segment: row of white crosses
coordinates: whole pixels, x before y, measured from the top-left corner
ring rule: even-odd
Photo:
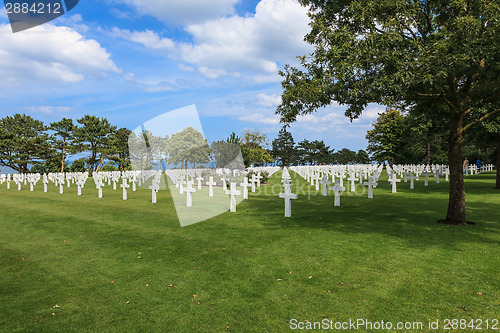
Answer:
[[[208,187],[208,197],[214,197],[214,187],[218,185],[217,180],[225,194],[229,196],[229,209],[232,213],[236,211],[236,196],[243,195],[243,199],[248,199],[249,188],[255,193],[256,187],[260,187],[262,178],[261,170],[257,170],[249,180],[247,176],[249,171],[237,170],[233,170],[220,168],[215,170],[192,169],[182,170],[167,170],[166,173],[179,190],[179,194],[186,195],[186,207],[192,207],[193,203],[193,195],[197,190],[201,190],[204,185]],[[231,181],[231,177],[242,177],[243,181],[239,185],[243,191],[237,189],[238,183]],[[205,183],[202,182],[206,179],[203,176],[204,173],[210,175]],[[230,184],[227,190],[228,181]]]

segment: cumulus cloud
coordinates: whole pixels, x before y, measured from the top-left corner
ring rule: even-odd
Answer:
[[[190,66],[195,66],[201,74],[209,78],[213,79],[223,76],[232,76],[250,78],[255,83],[277,82],[281,80],[277,73],[280,66],[286,63],[296,63],[296,56],[309,53],[313,48],[303,41],[305,34],[309,31],[307,9],[292,0],[263,0],[257,5],[255,14],[246,16],[233,15],[185,26],[185,30],[192,36],[192,42],[177,42],[147,30],[142,32],[122,30],[114,28],[111,35],[139,43],[149,49],[164,51],[167,55],[180,61]]]
[[[51,114],[54,112],[69,112],[73,110],[73,108],[64,106],[29,106],[24,108],[25,111],[30,112],[38,113]]]
[[[125,39],[141,44],[145,47],[149,49],[156,50],[172,50],[176,48],[176,43],[172,40],[168,38],[162,38],[156,33],[150,30],[146,30],[141,32],[136,31],[132,31],[125,29],[120,29],[116,27],[112,29],[111,35],[114,37],[117,37]]]
[[[269,95],[265,93],[261,93],[257,95],[257,104],[266,107],[270,107],[279,105],[281,102],[281,96],[273,94],[274,95]]]
[[[295,56],[309,52],[312,48],[303,41],[303,37],[309,31],[307,10],[296,2],[289,0],[263,0],[257,5],[255,15],[245,17],[237,16],[226,17],[187,27],[187,31],[193,36],[193,45],[183,45],[181,52],[181,58],[187,62],[212,68],[221,68],[228,72],[240,71],[242,68],[263,75],[275,74],[278,70],[280,62],[295,62]]]
[[[209,1],[205,0],[121,0],[115,0],[116,2],[123,3],[132,7],[136,10],[138,14],[151,16],[168,25],[184,25],[198,23],[224,16],[234,14],[234,6],[239,0],[213,0]]]
[[[19,33],[13,34],[8,24],[0,24],[0,74],[2,78],[0,85],[9,86],[19,86],[28,82],[43,83],[44,85],[58,83],[73,83],[81,81],[88,75],[102,76],[108,73],[119,73],[120,69],[113,62],[109,53],[95,40],[86,38],[72,28],[47,24]]]
[[[258,123],[263,124],[274,125],[279,124],[279,117],[277,116],[267,116],[263,114],[258,113],[254,113],[254,114],[239,117],[238,120],[253,123]]]

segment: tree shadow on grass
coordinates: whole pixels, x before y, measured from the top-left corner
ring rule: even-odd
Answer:
[[[466,243],[479,243],[500,245],[500,228],[497,217],[500,216],[500,204],[482,202],[480,197],[467,201],[467,217],[477,225],[467,226],[454,226],[438,224],[437,221],[445,217],[448,201],[448,184],[433,184],[425,189],[421,181],[415,184],[421,189],[411,190],[404,188],[410,184],[400,183],[397,194],[390,193],[390,186],[382,181],[375,191],[373,200],[366,198],[366,193],[362,196],[350,195],[347,191],[342,194],[340,207],[333,207],[333,195],[325,197],[318,195],[311,196],[301,195],[298,200],[292,200],[292,218],[283,218],[284,206],[283,200],[273,195],[253,197],[247,202],[245,208],[248,213],[262,216],[258,219],[267,227],[273,229],[284,228],[303,228],[339,232],[348,235],[360,234],[393,237],[404,241],[406,245],[417,248],[431,246],[447,248],[451,246],[459,248]],[[485,187],[481,181],[467,184],[469,194],[487,195],[492,190]],[[488,173],[483,178],[493,178]]]

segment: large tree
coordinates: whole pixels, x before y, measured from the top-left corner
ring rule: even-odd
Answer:
[[[189,164],[194,168],[198,164],[209,163],[210,159],[209,158],[210,153],[208,144],[202,133],[191,127],[188,127],[183,130],[172,135],[168,143],[168,150],[169,162],[175,165],[181,163],[181,167],[188,168]]]
[[[30,167],[42,163],[43,160],[52,154],[52,151],[48,141],[48,136],[45,131],[47,129],[42,122],[24,114],[14,114],[16,115],[3,117],[0,121],[0,164],[11,168],[19,172],[25,173],[29,172]]]
[[[290,166],[296,162],[296,150],[294,140],[291,133],[287,131],[285,125],[280,131],[276,139],[273,140],[272,145],[272,155],[278,162],[282,166]]]
[[[462,147],[464,131],[499,112],[498,104],[499,100],[500,36],[498,22],[500,3],[496,0],[453,1],[449,0],[398,0],[390,1],[368,0],[298,0],[304,5],[310,7],[311,31],[305,39],[315,47],[315,51],[308,57],[301,57],[302,69],[287,66],[281,74],[284,78],[282,102],[277,111],[283,122],[293,122],[298,115],[307,114],[336,101],[342,105],[349,105],[345,114],[351,118],[357,118],[369,103],[373,102],[391,106],[399,103],[402,107],[431,99],[437,99],[448,105],[449,133],[448,161],[450,168],[450,189],[448,209],[445,222],[452,224],[466,224],[465,205],[465,194],[462,167]],[[477,112],[487,106],[488,112],[478,118]],[[433,115],[434,110],[428,110],[429,115]]]
[[[111,154],[111,146],[112,136],[116,129],[116,126],[111,125],[106,118],[101,118],[91,115],[86,115],[77,121],[81,126],[74,129],[74,139],[75,149],[80,152],[89,152],[87,159],[89,166],[89,175],[100,168],[107,156]]]
[[[50,130],[54,131],[52,142],[53,146],[59,151],[60,155],[60,172],[64,172],[65,160],[69,149],[71,150],[73,138],[73,133],[74,125],[72,119],[64,118],[58,122],[51,123]]]

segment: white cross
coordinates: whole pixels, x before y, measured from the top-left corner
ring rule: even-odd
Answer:
[[[351,181],[351,187],[350,191],[353,192],[357,191],[356,190],[355,188],[356,186],[355,181],[359,180],[356,178],[354,173],[350,173],[350,178],[349,176],[348,180]]]
[[[410,172],[408,176],[408,179],[410,179],[410,189],[414,189],[414,180],[418,178],[412,173],[414,172]]]
[[[200,191],[202,188],[202,184],[201,182],[203,179],[201,176],[196,178],[197,182],[197,186]]]
[[[243,183],[240,183],[240,186],[243,187],[243,199],[248,199],[248,187],[249,187],[253,186],[249,183],[248,182],[248,178],[246,177],[243,178]]]
[[[423,173],[425,178],[424,181],[424,186],[428,186],[428,181],[430,173],[428,170],[425,170]]]
[[[373,198],[373,187],[376,187],[377,185],[376,180],[375,182],[374,176],[370,176],[369,178],[368,176],[368,182],[363,182],[365,183],[363,184],[368,186],[368,198]]]
[[[123,178],[122,183],[120,186],[123,190],[122,197],[123,200],[127,200],[127,188],[131,187],[130,186],[127,182],[127,179],[125,178]]]
[[[434,175],[436,179],[436,183],[439,183],[439,178],[441,174],[442,176],[441,170],[438,168],[436,168],[435,172],[434,170]]]
[[[192,187],[193,181],[187,181],[187,186],[185,191],[187,194],[187,202],[186,206],[188,207],[192,207],[192,194],[190,193],[194,193],[196,190],[196,189]]]
[[[279,198],[283,198],[285,201],[285,211],[284,216],[287,217],[291,217],[291,199],[297,199],[299,195],[291,193],[291,185],[286,185],[285,188],[285,192],[283,193],[279,193]]]
[[[43,180],[44,188],[44,192],[47,192],[47,183],[50,181],[47,179],[47,175],[45,174],[44,173]]]
[[[230,190],[226,190],[226,194],[230,195],[231,196],[230,201],[230,211],[232,212],[236,212],[236,197],[237,195],[241,195],[241,191],[237,191],[236,188],[236,183],[231,183],[230,186]]]
[[[401,179],[398,179],[396,174],[394,172],[391,177],[387,180],[392,183],[392,193],[396,193],[397,187],[397,182],[401,182]]]
[[[341,191],[345,191],[345,187],[342,186],[339,179],[336,179],[335,182],[335,186],[331,187],[329,187],[330,190],[334,190],[335,195],[334,202],[334,206],[340,206],[340,193]]]
[[[61,177],[59,183],[59,193],[62,194],[63,194],[64,179],[65,178]]]
[[[322,184],[322,194],[323,196],[327,196],[328,195],[328,191],[327,189],[329,184],[332,182],[328,181],[328,176],[326,175],[324,175],[323,180],[319,181],[320,184]]]
[[[104,184],[100,178],[98,179],[96,179],[96,187],[98,190],[98,198],[102,198],[102,188],[104,185]]]
[[[261,180],[263,177],[262,178],[261,173],[259,170],[257,177],[257,186],[260,187],[261,185]]]
[[[157,183],[154,179],[152,185],[148,187],[151,191],[152,189],[152,203],[157,203],[157,196],[156,194],[159,187]]]
[[[223,181],[222,188],[222,189],[228,191],[226,190],[227,186],[227,183],[226,185],[227,178],[225,173],[221,179],[222,183]]]
[[[251,181],[252,188],[252,192],[253,194],[256,190],[256,186],[257,178],[255,174],[252,174],[252,177],[250,181]]]
[[[209,177],[209,182],[206,182],[206,185],[209,186],[209,197],[213,197],[213,186],[217,185],[216,184],[216,183],[217,182],[213,181],[213,177],[211,177],[213,176]]]

